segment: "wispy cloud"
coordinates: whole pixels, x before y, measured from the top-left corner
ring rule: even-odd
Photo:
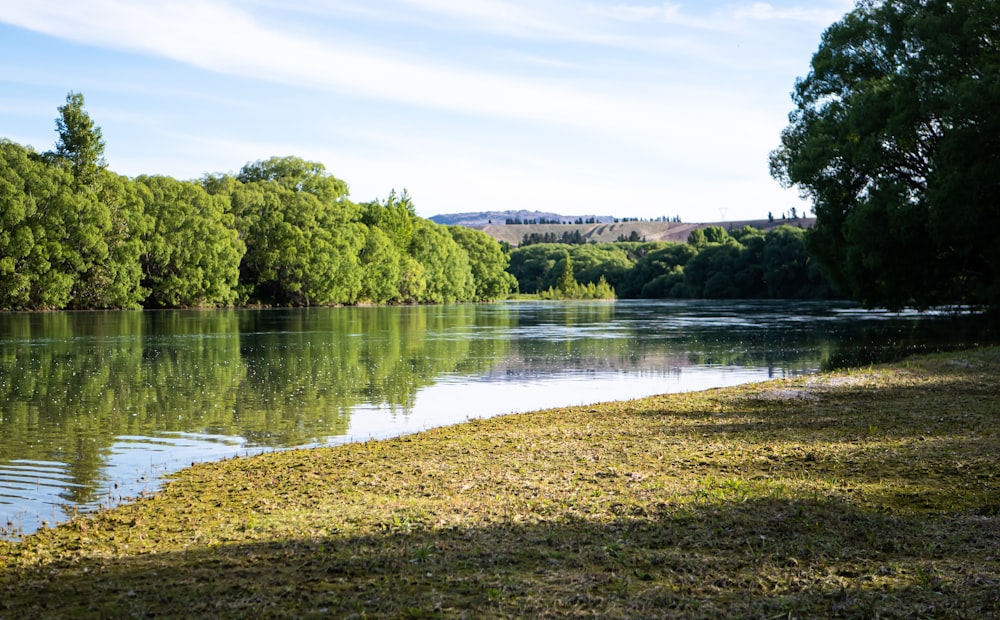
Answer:
[[[88,101],[109,138],[109,156],[124,173],[161,172],[187,177],[271,155],[292,154],[323,161],[366,199],[396,184],[421,187],[444,209],[462,208],[462,200],[489,186],[491,199],[515,201],[520,197],[588,204],[604,199],[637,200],[644,191],[704,205],[750,190],[767,193],[766,157],[783,125],[795,72],[807,63],[813,40],[787,54],[785,44],[801,31],[818,30],[850,9],[849,0],[746,2],[607,0],[183,0],[0,0],[0,22],[86,46],[89,54],[129,68],[83,72]],[[27,64],[23,76],[7,71],[0,81],[27,86],[44,74],[47,88],[80,88],[77,75],[56,62]],[[163,80],[141,80],[145,68],[154,67]],[[725,190],[717,179],[725,177],[740,190]],[[58,101],[45,105],[48,119]],[[148,144],[163,144],[151,155]]]
[[[810,5],[806,6],[795,6],[784,8],[778,8],[769,3],[763,2],[757,2],[748,6],[735,8],[732,14],[735,19],[742,20],[748,19],[762,21],[788,21],[801,22],[823,26],[831,24],[853,8],[854,4],[853,0],[843,0],[823,6]]]
[[[653,125],[662,126],[661,104],[611,92],[498,73],[467,69],[432,58],[406,57],[382,50],[341,47],[336,43],[273,29],[255,20],[250,14],[222,2],[188,1],[131,3],[120,0],[96,0],[66,4],[53,0],[39,0],[11,7],[1,19],[45,34],[92,44],[147,53],[218,72],[420,105],[464,114],[573,125],[608,131],[649,131]],[[497,3],[481,3],[483,12]]]

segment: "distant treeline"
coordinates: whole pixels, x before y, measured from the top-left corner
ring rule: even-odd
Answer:
[[[833,297],[835,292],[807,251],[805,243],[806,230],[784,225],[765,233],[749,226],[730,232],[716,226],[692,231],[687,243],[669,242],[626,242],[578,245],[562,244],[539,244],[516,248],[511,254],[509,271],[517,278],[522,293],[543,292],[558,286],[559,279],[566,271],[565,260],[571,260],[571,272],[580,284],[599,284],[602,279],[616,291],[618,298],[820,299]]]
[[[506,299],[517,282],[506,270],[508,257],[498,242],[484,233],[461,227],[444,227],[417,216],[408,195],[391,193],[386,200],[357,204],[349,200],[347,183],[327,173],[322,165],[290,156],[247,164],[235,175],[207,175],[196,181],[182,181],[164,176],[123,177],[106,170],[101,133],[83,109],[83,96],[71,92],[56,121],[59,138],[54,151],[41,153],[7,140],[0,140],[0,309],[204,307],[252,304],[277,305],[326,305],[372,303],[422,303]]]

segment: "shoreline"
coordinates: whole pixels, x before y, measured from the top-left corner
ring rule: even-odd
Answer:
[[[479,419],[390,439],[263,454],[197,465],[175,474],[163,489],[137,501],[27,536],[18,543],[0,542],[0,618],[80,615],[241,617],[245,615],[419,617],[602,616],[606,617],[825,616],[923,615],[973,617],[1000,612],[1000,481],[998,474],[1000,348],[913,357],[900,363],[709,390]]]

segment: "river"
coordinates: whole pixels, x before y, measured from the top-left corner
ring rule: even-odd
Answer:
[[[975,316],[867,311],[847,303],[670,301],[621,301],[617,302],[512,302],[483,305],[130,312],[0,313],[0,537],[15,538],[82,512],[107,507],[157,489],[166,475],[193,463],[292,447],[329,445],[392,436],[479,417],[737,384],[815,372],[824,368],[892,359],[906,353],[953,347],[984,340]]]

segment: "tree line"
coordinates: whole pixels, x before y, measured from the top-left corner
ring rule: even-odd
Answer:
[[[734,299],[826,299],[835,297],[833,288],[807,250],[805,229],[784,225],[766,232],[747,226],[739,230],[729,231],[717,226],[692,231],[687,242],[622,242],[580,245],[556,244],[538,244],[514,249],[511,254],[509,271],[516,277],[521,293],[538,293],[563,288],[567,271],[580,285],[611,286],[619,298]]]
[[[3,138],[0,144],[0,309],[158,308],[263,305],[327,305],[373,303],[433,303],[506,299],[517,283],[506,269],[509,257],[495,240],[478,230],[442,226],[417,216],[407,193],[365,203],[351,202],[346,183],[326,172],[324,165],[294,157],[277,157],[247,164],[236,174],[208,174],[198,180],[182,181],[166,176],[124,177],[107,170],[102,133],[85,111],[83,95],[70,93],[56,120],[58,139],[54,151],[41,153]]]
[[[816,219],[808,247],[841,291],[866,304],[892,307],[961,304],[1000,309],[1000,19],[1000,3],[995,0],[861,0],[852,11],[825,31],[807,76],[796,81],[792,97],[795,106],[770,161],[773,176],[811,198]]]

